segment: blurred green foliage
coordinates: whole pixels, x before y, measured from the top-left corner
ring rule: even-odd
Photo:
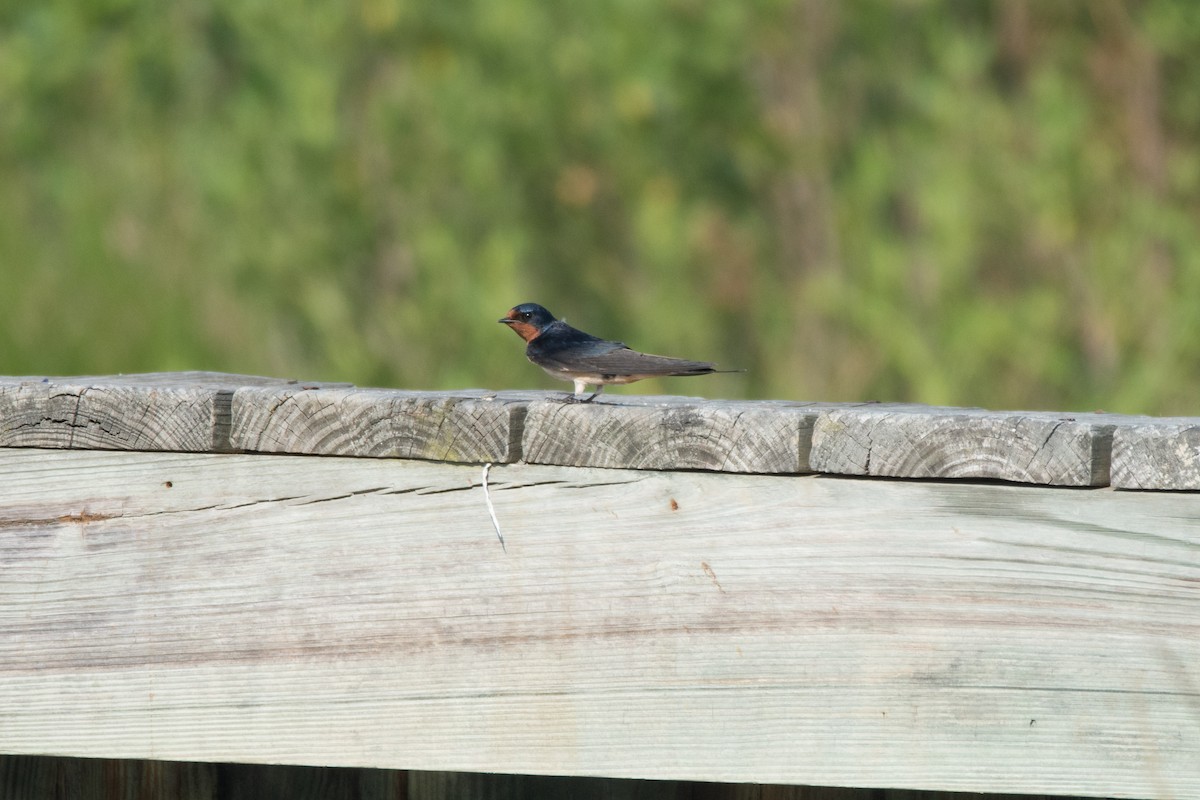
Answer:
[[[1165,0],[1047,3],[1034,0],[705,0],[485,1],[41,0],[0,5],[0,373],[56,375],[203,368],[416,388],[558,386],[522,358],[520,342],[495,321],[514,303],[537,300],[578,326],[646,349],[748,368],[747,374],[641,384],[632,391],[833,400],[910,400],[934,403],[1195,414],[1200,372],[1200,91],[1200,4]]]

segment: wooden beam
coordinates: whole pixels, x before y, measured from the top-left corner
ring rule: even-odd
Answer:
[[[413,458],[472,464],[517,462],[612,468],[691,469],[766,474],[818,473],[923,479],[991,479],[1045,485],[1197,490],[1200,485],[1200,418],[1151,418],[1092,413],[1018,412],[887,404],[837,404],[782,401],[719,401],[675,397],[605,396],[590,404],[567,403],[562,392],[417,392],[211,373],[165,373],[145,375],[56,378],[0,378],[0,446],[193,452],[252,452]]]
[[[517,464],[490,469],[490,494],[508,549],[496,542],[478,466],[383,459],[0,449],[0,751],[97,757],[174,759],[1134,797],[1200,796],[1200,496],[943,482],[588,469]]]

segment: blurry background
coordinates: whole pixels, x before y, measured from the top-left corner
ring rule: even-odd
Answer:
[[[560,387],[523,359],[521,341],[495,321],[516,302],[538,301],[579,327],[649,350],[748,368],[747,374],[640,384],[631,391],[820,400],[900,400],[999,407],[1200,414],[1200,3],[1178,0],[839,0],[595,0],[579,4],[534,0],[86,0],[21,0],[0,5],[0,374],[67,374],[208,369],[409,388]]]

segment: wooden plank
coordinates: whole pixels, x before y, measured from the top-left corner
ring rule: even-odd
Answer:
[[[520,459],[520,440],[529,393],[471,390],[449,393],[350,388],[307,390],[297,387],[240,388],[233,396],[232,446],[239,451],[428,459],[459,463],[508,463]]]
[[[46,798],[148,798],[167,800],[233,800],[227,796],[218,796],[218,765],[209,764],[132,760],[88,759],[35,756],[0,756],[0,795],[8,800],[39,800]]]
[[[1108,484],[1113,430],[1141,419],[1117,415],[1006,411],[902,405],[873,405],[824,411],[815,424],[810,462],[813,470],[829,473],[880,477],[993,479],[1058,486],[1100,486]]]
[[[1112,463],[1112,483],[1114,487],[1130,489],[1183,490],[1200,491],[1200,417],[1158,419],[1118,429],[1114,435]]]
[[[463,798],[511,800],[658,800],[893,800],[960,800],[953,795],[860,789],[725,784],[602,778],[536,776],[477,773],[413,772],[364,768],[325,768],[287,765],[225,764],[37,756],[0,756],[0,797],[10,800],[53,798],[151,798],[155,800],[260,800],[267,797],[294,800],[456,800]],[[1038,800],[1024,795],[1020,800]],[[1000,795],[987,800],[1004,800]]]
[[[463,798],[486,798],[490,800],[634,800],[890,800],[878,790],[745,784],[702,783],[698,782],[492,774],[488,773],[432,773],[412,772],[409,787],[411,800],[459,800]],[[961,800],[950,796],[940,798],[935,795],[923,800]]]
[[[599,800],[697,800],[697,793],[690,791],[690,785],[677,782],[625,780],[598,778],[488,774],[480,773],[428,773],[412,772],[410,784],[410,797],[425,800],[460,800],[464,798],[486,798],[490,800]],[[732,794],[720,787],[710,800],[734,800]],[[845,800],[871,800],[864,793],[862,797]]]
[[[0,447],[27,447],[202,452],[228,452],[229,408],[234,389],[247,386],[295,385],[296,381],[204,372],[51,378],[35,377],[0,377]]]
[[[523,436],[524,460],[529,463],[611,468],[659,469],[692,469],[768,474],[809,472],[809,453],[813,425],[820,410],[830,405],[779,401],[716,401],[693,398],[650,396],[621,396],[585,404],[563,402],[558,396],[530,403]]]
[[[508,548],[496,543],[477,467],[393,460],[8,449],[0,458],[0,752],[745,782],[1134,797],[1200,798],[1200,495],[1052,490],[1012,485],[580,469],[524,465],[492,467],[490,493]]]
[[[406,800],[420,797],[408,793],[408,774],[402,771],[362,769],[336,769],[298,766],[230,764],[34,756],[0,756],[0,796],[8,800],[41,800],[45,798],[147,798],[151,800],[260,800],[264,798],[286,798],[290,800]]]
[[[392,770],[342,769],[280,765],[221,764],[219,768],[220,792],[212,800],[260,800],[264,798],[285,798],[289,800],[408,800],[406,773]]]

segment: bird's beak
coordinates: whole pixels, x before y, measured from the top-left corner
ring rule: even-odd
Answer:
[[[512,324],[515,320],[511,318],[506,317],[498,320],[499,323],[506,324]]]

